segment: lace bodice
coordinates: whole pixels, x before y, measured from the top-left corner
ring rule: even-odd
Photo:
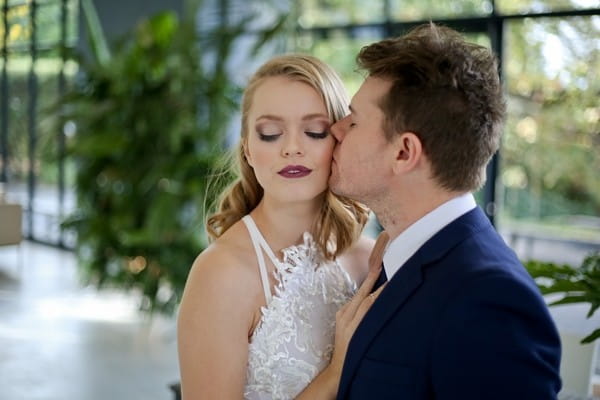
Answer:
[[[335,315],[339,308],[347,302],[356,290],[356,285],[345,270],[336,262],[328,262],[324,260],[310,234],[305,232],[302,244],[289,247],[283,250],[283,260],[274,262],[277,283],[274,295],[270,297],[270,289],[265,288],[265,295],[270,299],[262,310],[262,317],[251,338],[247,374],[247,382],[244,395],[247,400],[282,399],[292,399],[302,391],[328,363],[332,354],[335,329]],[[259,260],[263,256],[254,242]],[[247,215],[245,222],[249,224]]]

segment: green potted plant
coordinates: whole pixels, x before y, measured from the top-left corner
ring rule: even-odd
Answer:
[[[558,293],[564,294],[560,299],[550,303],[551,306],[555,305],[579,303],[590,303],[590,308],[586,318],[590,318],[597,310],[600,306],[600,252],[594,252],[585,257],[580,267],[575,267],[567,265],[558,265],[553,263],[534,261],[525,262],[525,266],[536,281],[543,295]],[[600,327],[581,340],[581,344],[591,343],[600,337]]]
[[[214,195],[208,186],[209,178],[225,146],[226,129],[237,109],[240,92],[226,67],[235,42],[244,32],[244,22],[231,29],[220,27],[202,34],[196,29],[193,11],[187,13],[193,17],[181,21],[173,12],[164,12],[141,21],[123,42],[111,47],[106,44],[91,1],[84,0],[81,6],[86,14],[94,58],[82,61],[82,75],[61,102],[61,121],[70,120],[76,122],[77,132],[68,143],[68,154],[76,163],[77,211],[64,222],[64,226],[76,231],[78,260],[86,278],[97,285],[139,290],[143,299],[141,308],[150,311],[172,311],[178,303],[190,267],[195,257],[207,244],[202,232],[203,206]],[[267,41],[283,23],[283,16],[279,24],[258,38],[256,47]]]

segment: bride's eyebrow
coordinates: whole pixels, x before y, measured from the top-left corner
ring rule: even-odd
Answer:
[[[267,114],[263,114],[265,115],[261,115],[256,118],[257,121],[263,119],[277,121],[283,121],[283,118],[275,115]]]
[[[321,113],[312,113],[314,114],[309,114],[302,117],[302,121],[304,121],[316,119],[324,119],[328,120],[329,118],[329,116]]]

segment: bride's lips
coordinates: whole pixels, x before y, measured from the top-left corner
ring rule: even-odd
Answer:
[[[308,168],[301,165],[288,165],[279,171],[278,174],[286,178],[299,178],[304,177],[310,174],[312,170]]]

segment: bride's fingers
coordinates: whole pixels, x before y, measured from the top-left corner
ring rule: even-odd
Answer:
[[[378,269],[374,269],[369,272],[366,278],[351,300],[347,303],[347,307],[345,312],[351,314],[351,319],[362,302],[369,294],[378,278],[381,268],[380,266]]]
[[[354,314],[352,324],[354,330],[362,320],[365,315],[379,296],[382,291],[387,284],[387,283],[381,285],[377,290],[367,296],[361,303]]]
[[[349,307],[350,301],[340,307],[336,313],[336,320],[340,321],[341,320],[347,315],[347,312]]]
[[[384,251],[390,236],[384,231],[379,235],[369,258],[369,271],[363,283],[351,300],[346,305],[342,313],[346,315],[351,319],[353,319],[354,315],[365,298],[370,294],[375,283],[378,279],[381,272],[381,265]]]
[[[378,279],[381,272],[382,261],[385,248],[389,239],[388,233],[384,231],[379,234],[369,258],[369,271],[365,280],[355,295],[356,303],[360,303],[367,296],[371,293],[373,286]]]
[[[369,271],[376,269],[381,266],[383,258],[383,254],[387,244],[389,240],[389,236],[386,231],[382,231],[378,236],[376,242],[370,255],[368,263],[369,265]]]

